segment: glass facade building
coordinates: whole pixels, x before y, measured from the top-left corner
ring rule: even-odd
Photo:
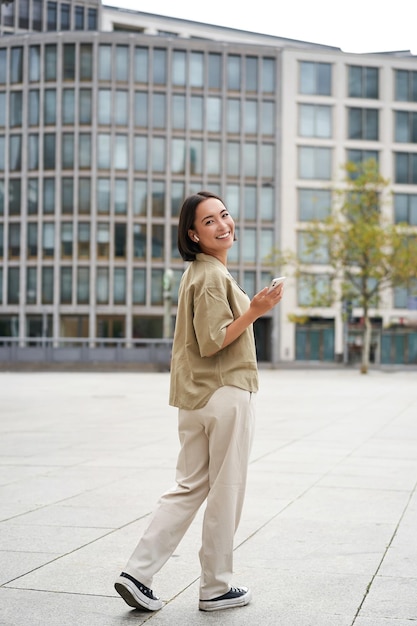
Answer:
[[[173,316],[178,286],[184,267],[176,246],[178,213],[184,196],[207,188],[223,197],[236,223],[238,240],[228,256],[231,271],[250,297],[269,282],[272,270],[271,254],[276,247],[297,249],[304,221],[326,215],[331,203],[330,185],[341,162],[375,156],[395,183],[393,217],[417,224],[416,132],[417,106],[417,60],[405,58],[346,55],[335,49],[252,34],[199,25],[178,20],[113,9],[90,2],[46,2],[23,0],[1,6],[0,73],[0,336],[15,336],[24,342],[33,337],[115,339],[157,338],[162,336],[164,308],[163,277],[167,268],[173,270]],[[296,284],[288,283],[286,305],[256,323],[258,350],[261,360],[296,359],[296,333],[286,320],[287,313],[308,302],[307,277]],[[327,289],[325,257],[305,260],[317,266],[321,288]],[[337,326],[338,311],[328,310],[325,315]],[[402,291],[395,295],[392,308],[406,297]],[[387,93],[386,77],[393,93]]]

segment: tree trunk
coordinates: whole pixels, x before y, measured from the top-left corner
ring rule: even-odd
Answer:
[[[369,363],[369,358],[371,342],[372,332],[372,327],[367,310],[364,315],[364,329],[363,338],[362,353],[361,374],[365,374],[368,373]]]

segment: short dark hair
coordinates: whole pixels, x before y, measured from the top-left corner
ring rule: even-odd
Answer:
[[[191,240],[188,233],[189,229],[194,229],[196,210],[200,203],[210,198],[213,198],[219,200],[224,204],[223,200],[218,196],[208,191],[201,191],[186,198],[184,201],[180,211],[178,229],[178,249],[184,261],[194,261],[197,255],[201,250],[198,243]]]

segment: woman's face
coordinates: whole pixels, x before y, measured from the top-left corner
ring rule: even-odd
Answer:
[[[215,198],[208,198],[200,203],[196,209],[194,227],[188,231],[189,237],[194,241],[199,243],[201,251],[217,258],[225,263],[227,256],[227,251],[233,246],[235,226],[234,221],[221,201]]]

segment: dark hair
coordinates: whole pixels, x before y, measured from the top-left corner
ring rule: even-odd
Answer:
[[[208,191],[201,191],[188,197],[184,201],[180,211],[178,229],[178,248],[182,258],[186,261],[193,261],[196,259],[196,255],[201,251],[199,244],[191,240],[188,233],[189,230],[194,228],[196,210],[200,203],[210,198],[213,198],[219,200],[224,204],[223,200],[218,196]]]

